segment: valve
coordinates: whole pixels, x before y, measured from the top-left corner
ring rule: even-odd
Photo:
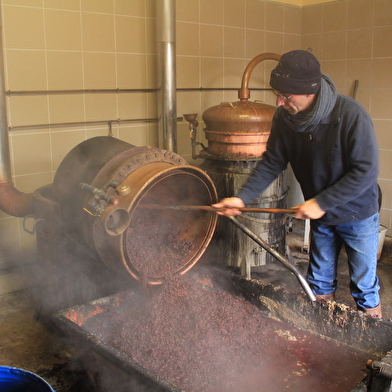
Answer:
[[[100,199],[104,201],[110,205],[114,205],[115,206],[119,204],[119,199],[112,195],[110,195],[106,192],[101,190],[86,183],[82,182],[83,183],[79,183],[79,187],[84,191],[89,193],[93,195],[93,199],[89,203],[88,208],[83,208],[86,212],[93,216],[101,216],[105,208],[99,203]],[[109,186],[105,189],[107,189],[111,186]]]
[[[107,193],[101,190],[86,183],[81,183],[78,185],[82,188],[81,189],[92,194],[96,199],[99,199],[107,202],[108,204],[117,205],[119,204],[119,200],[114,196]]]
[[[197,117],[197,113],[193,113],[195,114],[184,114],[183,116],[186,121],[189,122],[189,127],[190,135],[192,150],[192,159],[196,159],[200,157],[196,154],[196,146],[199,145],[204,149],[206,149],[206,147],[202,144],[204,143],[198,142],[196,141],[197,135],[197,127],[199,123],[198,124]]]
[[[118,207],[119,203],[119,199],[112,195],[110,195],[106,192],[101,190],[86,183],[80,183],[79,185],[81,189],[92,194],[94,196],[93,200],[89,204],[89,206],[94,212],[89,209],[83,209],[91,215],[99,217],[106,233],[112,236],[122,234],[129,224],[130,218],[128,211],[126,209]],[[98,200],[102,200],[109,204],[106,208],[102,207]],[[105,188],[107,189],[111,187],[117,190],[118,184],[112,183]],[[126,195],[128,193],[124,190],[123,190]],[[120,194],[122,192],[115,192]]]

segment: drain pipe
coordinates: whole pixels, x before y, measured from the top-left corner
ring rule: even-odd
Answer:
[[[6,101],[4,75],[3,43],[2,34],[2,21],[1,9],[0,12],[0,209],[11,216],[23,217],[29,214],[31,209],[32,195],[23,193],[14,188],[12,181],[9,144],[8,129],[6,106]]]
[[[158,0],[156,3],[157,23],[156,27],[157,33],[157,54],[158,90],[158,126],[160,147],[166,150],[177,152],[177,128],[176,101],[176,17],[175,0]]]

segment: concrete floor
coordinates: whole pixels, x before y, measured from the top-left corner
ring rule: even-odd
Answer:
[[[42,320],[36,317],[36,311],[29,288],[0,296],[0,328],[1,333],[0,342],[0,366],[12,366],[28,370],[44,378],[56,392],[88,392],[92,391],[91,387],[82,366],[79,362],[74,348],[70,346],[68,341],[64,335],[42,324]],[[384,319],[392,319],[392,238],[387,237],[385,241],[382,255],[378,267],[378,273],[381,283],[381,293],[383,304]],[[302,290],[293,274],[286,269],[277,262],[257,269],[254,277],[279,285],[284,285],[294,290]],[[308,260],[308,255],[300,252],[303,244],[304,225],[302,221],[294,221],[293,231],[287,235],[287,241],[294,261],[300,270],[305,272]],[[354,303],[348,291],[348,277],[344,254],[342,253],[339,272],[339,288],[337,292],[337,301],[354,308]]]
[[[1,336],[0,341],[0,366],[11,366],[27,370],[38,375],[47,381],[56,392],[88,392],[85,387],[87,380],[84,372],[72,347],[70,347],[65,337],[47,329],[35,316],[35,309],[28,291],[24,290],[0,296],[0,306],[1,310],[0,319]]]

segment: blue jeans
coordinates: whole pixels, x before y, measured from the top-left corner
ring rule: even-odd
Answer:
[[[376,274],[379,224],[379,213],[370,217],[356,222],[333,226],[320,224],[316,221],[311,221],[311,232],[310,261],[307,275],[307,279],[315,295],[323,295],[335,292],[337,285],[337,269],[338,259],[341,249],[344,243],[348,259],[350,279],[350,292],[358,306],[362,308],[374,308],[380,303],[379,290],[379,280]]]

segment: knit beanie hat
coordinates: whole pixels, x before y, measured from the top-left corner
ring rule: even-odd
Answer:
[[[285,93],[303,95],[310,94],[314,94],[319,91],[321,83],[321,77],[320,64],[316,57],[308,51],[302,50],[294,50],[282,55],[280,61],[276,67],[271,73],[270,83],[271,87],[281,92]]]

